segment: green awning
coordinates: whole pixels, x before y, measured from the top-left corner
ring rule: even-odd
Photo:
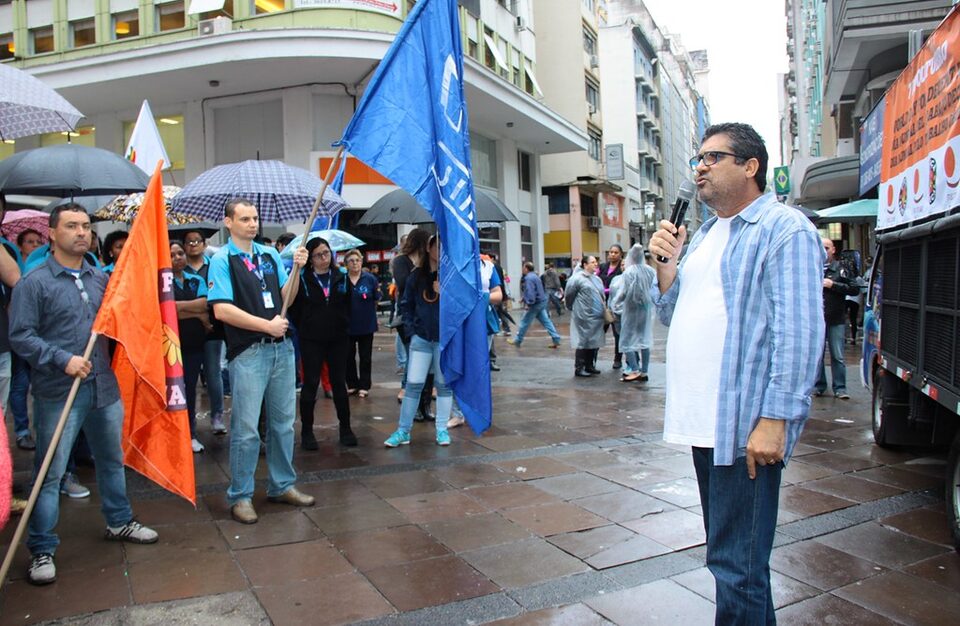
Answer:
[[[833,207],[817,211],[820,224],[837,222],[852,223],[862,223],[875,222],[877,218],[878,204],[878,199],[862,199]]]

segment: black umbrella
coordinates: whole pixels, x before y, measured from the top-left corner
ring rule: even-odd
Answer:
[[[60,197],[123,194],[144,191],[149,183],[149,176],[135,165],[117,154],[102,149],[72,144],[63,144],[20,152],[0,161],[0,192],[7,194],[43,195]]]
[[[44,210],[49,213],[57,206],[67,204],[72,202],[81,205],[91,216],[91,220],[96,221],[104,221],[99,218],[96,218],[93,214],[109,204],[116,198],[116,195],[97,195],[93,196],[85,196],[73,198],[68,197],[54,200],[47,204]]]
[[[176,238],[182,238],[185,232],[199,232],[206,240],[219,232],[221,225],[207,221],[202,222],[174,225],[168,227],[168,231],[171,236],[176,236]]]
[[[403,189],[396,189],[379,199],[364,214],[356,225],[399,224],[420,224],[433,222],[432,216],[417,202],[417,200]],[[497,198],[483,190],[475,190],[476,216],[477,222],[495,222],[518,221],[518,219],[506,205]]]

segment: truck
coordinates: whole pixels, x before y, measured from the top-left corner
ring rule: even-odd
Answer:
[[[894,82],[861,128],[861,144],[883,147],[868,164],[861,154],[861,193],[866,173],[879,173],[877,243],[865,301],[861,378],[872,394],[872,429],[878,446],[948,446],[945,483],[946,511],[955,548],[960,552],[960,166],[957,158],[960,148],[960,7],[954,7]]]

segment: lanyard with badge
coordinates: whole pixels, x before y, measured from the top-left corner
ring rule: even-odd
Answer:
[[[248,270],[255,275],[259,281],[264,305],[265,309],[272,309],[275,307],[272,293],[268,290],[263,271],[259,266],[262,260],[260,255],[256,255],[257,264],[254,264],[250,259],[245,256],[242,257],[245,265]]]
[[[330,294],[330,286],[332,282],[332,275],[328,272],[325,277],[326,283],[325,285],[323,280],[320,275],[321,274],[314,273],[315,278],[318,284],[321,288],[326,298],[329,298]]]

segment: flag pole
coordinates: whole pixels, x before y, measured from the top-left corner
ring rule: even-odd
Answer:
[[[313,205],[310,215],[306,223],[307,225],[302,245],[306,246],[306,239],[315,220],[323,199],[325,192],[333,177],[344,149],[343,145],[340,145],[334,157],[329,166],[320,188],[319,194]],[[283,302],[280,316],[285,317],[290,304],[289,300],[293,290],[291,289],[284,292]]]
[[[78,375],[74,380],[68,395],[42,464],[37,474],[27,503],[0,568],[0,589],[7,582],[7,575],[17,548],[21,540],[34,508],[37,499],[61,438],[67,418],[70,412],[82,380]],[[84,361],[89,361],[99,334],[92,332],[82,357]]]

